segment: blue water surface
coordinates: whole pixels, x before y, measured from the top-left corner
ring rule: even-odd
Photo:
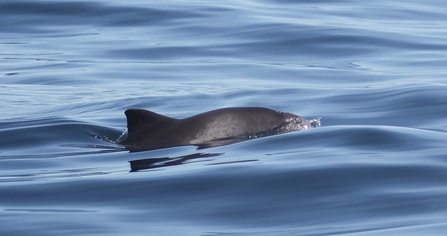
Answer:
[[[0,0],[0,235],[346,235],[444,235],[447,230],[447,36],[447,1],[383,1],[324,0],[196,1],[94,0],[90,1],[34,0]],[[125,109],[142,108],[176,118],[182,118],[214,109],[237,106],[263,106],[299,115],[307,119],[321,117],[322,126],[314,129],[255,139],[224,146],[201,149],[189,146],[139,152],[127,152],[119,143],[126,126]]]

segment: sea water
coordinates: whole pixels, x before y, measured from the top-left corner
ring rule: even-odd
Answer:
[[[81,1],[1,0],[0,6],[0,235],[362,235],[445,235],[447,225],[447,1],[352,1],[348,0],[173,1],[104,0]],[[262,106],[296,114],[308,120],[321,116],[321,127],[255,139],[228,145],[203,149],[187,146],[140,152],[128,152],[115,142],[126,129],[125,109],[142,108],[175,118],[183,118],[221,107]]]

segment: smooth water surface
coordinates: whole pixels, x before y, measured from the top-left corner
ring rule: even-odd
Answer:
[[[0,235],[367,235],[444,235],[447,230],[447,14],[447,2],[439,1],[298,1],[276,0],[246,1],[76,1],[0,0],[0,193]],[[176,118],[182,118],[214,109],[238,106],[264,106],[299,115],[307,119],[321,117],[322,127],[247,141],[229,145],[204,149],[188,146],[140,152],[127,152],[119,143],[126,126],[125,109],[142,108]]]

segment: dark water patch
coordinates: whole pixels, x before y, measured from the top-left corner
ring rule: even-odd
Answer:
[[[52,205],[82,205],[86,202],[105,207],[116,202],[122,202],[123,211],[136,210],[136,214],[150,221],[157,221],[155,216],[161,214],[175,221],[188,222],[198,221],[213,224],[222,224],[234,227],[257,227],[261,224],[267,227],[292,224],[296,227],[323,224],[331,225],[333,221],[349,224],[353,216],[364,219],[374,219],[375,215],[386,218],[415,216],[433,211],[435,202],[437,211],[445,211],[446,206],[441,202],[446,193],[435,189],[438,183],[432,180],[444,181],[447,177],[443,168],[408,166],[409,167],[358,166],[304,170],[300,171],[247,166],[239,168],[219,168],[193,174],[175,174],[170,177],[157,177],[146,174],[137,179],[101,181],[101,186],[95,181],[76,181],[69,183],[46,183],[35,188],[17,188],[12,186],[5,189],[6,194],[0,197],[7,205],[21,205],[26,208],[29,204],[26,203],[28,194],[34,195],[34,202],[41,206]],[[399,194],[393,189],[398,186],[405,190]],[[14,198],[10,198],[8,191],[14,192]],[[385,186],[392,191],[383,191]],[[423,192],[433,187],[433,191]],[[67,189],[67,184],[74,190]],[[156,208],[157,215],[152,214]],[[403,182],[409,185],[404,187]],[[393,210],[394,207],[400,211]]]
[[[103,138],[92,135],[92,132],[97,133],[101,133],[103,137],[109,137],[109,140],[116,140],[120,134],[114,130],[104,127],[77,121],[59,118],[46,118],[48,119],[3,123],[0,126],[0,146],[3,156],[14,155],[20,155],[29,156],[29,150],[32,149],[40,150],[43,155],[53,156],[47,149],[54,150],[65,145],[67,147],[74,144],[90,145],[97,144],[96,148],[107,145]],[[20,149],[25,147],[28,151],[24,152]],[[108,149],[113,146],[109,142]],[[120,148],[115,144],[115,150]],[[31,154],[33,157],[36,153]]]
[[[344,103],[349,105],[340,106],[339,110],[325,116],[330,119],[333,116],[344,114],[350,114],[352,118],[345,119],[344,121],[338,120],[337,123],[391,125],[409,127],[424,127],[437,128],[444,127],[444,118],[447,114],[444,104],[447,100],[446,93],[446,88],[443,86],[432,86],[428,85],[420,86],[412,85],[398,88],[384,88],[379,86],[376,88],[370,88],[348,89],[342,94],[328,96],[324,104],[339,103]],[[331,119],[329,125],[333,124]]]
[[[196,13],[183,11],[172,9],[165,9],[145,7],[120,6],[95,2],[46,2],[24,1],[16,1],[12,2],[6,2],[0,3],[0,12],[4,17],[5,22],[9,22],[0,26],[3,32],[38,33],[36,32],[44,33],[55,32],[63,30],[57,26],[62,24],[68,26],[96,25],[98,27],[125,27],[130,26],[153,25],[161,24],[169,20],[198,16]]]
[[[334,126],[326,127],[324,126],[319,128],[286,134],[275,137],[268,137],[251,141],[248,142],[255,142],[254,148],[263,148],[260,150],[275,150],[280,151],[274,146],[280,144],[282,151],[292,150],[297,148],[314,149],[330,146],[334,148],[341,148],[346,147],[353,151],[357,149],[366,151],[389,152],[399,152],[415,150],[432,150],[443,143],[447,140],[447,133],[417,129],[387,126]],[[236,147],[248,148],[249,151],[252,145],[247,142],[243,144],[235,144]]]

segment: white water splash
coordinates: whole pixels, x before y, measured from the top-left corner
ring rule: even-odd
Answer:
[[[286,123],[279,127],[274,130],[274,134],[279,134],[297,131],[309,129],[321,126],[321,119],[319,116],[318,118],[307,120],[300,118],[296,118],[292,119]]]

